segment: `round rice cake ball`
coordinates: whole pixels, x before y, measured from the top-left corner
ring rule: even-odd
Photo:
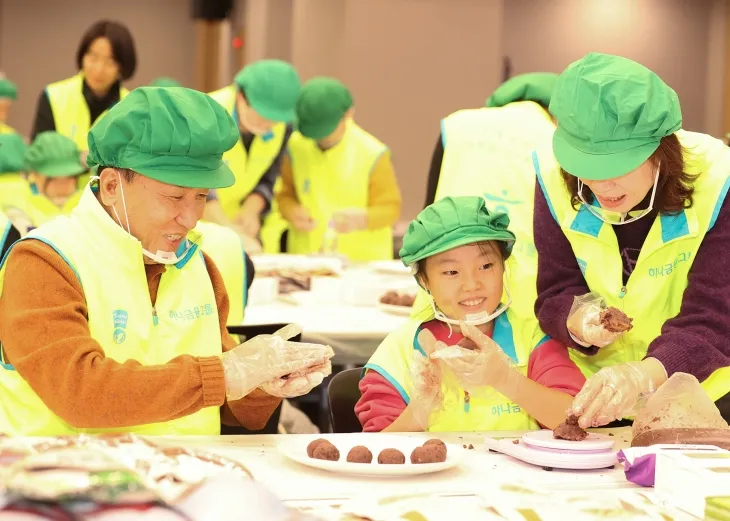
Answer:
[[[414,449],[410,457],[411,464],[421,464],[440,463],[446,461],[446,450],[442,447],[433,443],[432,445],[418,447]]]
[[[363,446],[354,446],[349,452],[346,459],[347,462],[356,463],[371,463],[373,459],[373,454],[367,447]]]
[[[321,443],[330,443],[329,441],[323,438],[319,438],[319,439],[314,440],[308,444],[307,449],[307,453],[310,458],[312,458],[313,457],[315,448]]]
[[[423,444],[424,447],[433,445],[438,446],[443,448],[444,453],[447,453],[447,448],[446,443],[439,439],[430,439]]]
[[[338,461],[340,457],[339,449],[333,445],[329,442],[318,444],[314,450],[313,455],[313,459],[317,459],[331,461]]]
[[[405,458],[404,454],[400,451],[396,449],[392,448],[388,448],[381,451],[378,456],[378,464],[405,464]]]

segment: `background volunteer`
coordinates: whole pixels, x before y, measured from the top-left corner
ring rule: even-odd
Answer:
[[[328,234],[337,233],[333,250],[355,261],[391,259],[393,255],[392,228],[401,214],[401,197],[389,151],[386,145],[354,123],[354,104],[349,90],[335,78],[318,77],[306,83],[296,104],[297,130],[290,139],[287,153],[282,162],[282,189],[277,198],[283,216],[290,224],[288,235],[288,252],[293,253],[315,253],[328,248]]]
[[[725,269],[730,233],[730,215],[725,198],[730,174],[730,150],[720,141],[706,135],[683,131],[678,95],[655,74],[636,62],[616,56],[592,53],[572,64],[560,76],[549,108],[559,124],[553,140],[553,152],[563,172],[543,156],[538,164],[540,185],[535,191],[535,241],[539,255],[537,315],[544,332],[571,347],[574,360],[589,378],[586,388],[579,394],[573,407],[584,425],[600,425],[630,415],[639,397],[652,391],[676,371],[695,375],[726,417],[730,418],[728,366],[730,362],[728,309],[730,305],[730,280]],[[598,320],[599,307],[595,301],[574,307],[574,298],[593,292],[607,305],[617,307],[633,318],[634,329],[621,335],[607,331]]]
[[[17,98],[17,86],[7,78],[2,77],[0,80],[0,134],[11,133],[17,132],[13,128],[6,124],[9,114],[10,109],[13,103]]]
[[[232,187],[212,192],[205,219],[236,228],[251,239],[260,238],[266,251],[272,253],[280,252],[282,235],[286,228],[286,224],[281,217],[275,204],[274,195],[277,190],[282,158],[292,131],[291,123],[294,118],[294,109],[301,85],[297,72],[290,64],[279,60],[260,60],[247,66],[236,75],[233,84],[210,94],[217,101],[226,108],[238,123],[240,134],[239,142],[223,156],[236,176],[236,182]]]
[[[109,428],[156,434],[216,434],[222,421],[254,429],[263,427],[282,397],[306,393],[329,373],[331,350],[325,346],[287,343],[270,337],[257,337],[237,347],[225,328],[229,302],[220,274],[207,255],[199,255],[193,227],[202,214],[208,189],[231,185],[235,178],[220,157],[237,139],[236,125],[224,109],[204,94],[188,89],[137,88],[89,133],[89,162],[100,176],[93,191],[89,185],[74,212],[38,228],[11,250],[0,274],[0,334],[3,362],[0,384],[0,431],[12,434],[58,434]],[[280,376],[301,371],[304,376],[281,380]],[[290,329],[280,335],[286,339],[297,332]]]
[[[362,395],[354,409],[365,431],[463,431],[535,429],[538,421],[551,429],[565,420],[565,410],[586,380],[575,364],[570,361],[566,347],[544,336],[534,322],[525,322],[512,312],[508,300],[500,304],[503,294],[504,262],[509,256],[516,237],[508,230],[509,218],[503,212],[489,212],[482,197],[446,197],[423,210],[410,225],[400,253],[404,265],[414,268],[418,283],[429,292],[429,308],[385,339],[366,365],[366,371],[359,385]],[[428,359],[447,345],[463,344],[465,340],[475,351],[455,347],[461,358],[453,360],[447,357],[437,360]]]
[[[137,57],[133,38],[126,26],[115,21],[101,20],[92,25],[83,35],[76,54],[76,65],[79,72],[71,77],[48,85],[41,94],[38,100],[35,119],[30,139],[35,139],[36,135],[44,131],[54,130],[72,139],[83,153],[88,150],[87,135],[90,128],[106,111],[127,95],[128,91],[122,87],[122,82],[129,80],[135,73]]]
[[[0,210],[13,224],[17,231],[23,234],[33,224],[22,208],[25,202],[16,195],[27,190],[27,182],[23,179],[24,163],[24,158],[27,146],[21,135],[14,133],[0,134]]]
[[[459,110],[441,120],[441,131],[433,152],[428,174],[425,207],[444,196],[477,195],[472,192],[466,193],[475,179],[462,179],[460,175],[469,176],[473,168],[461,168],[461,162],[467,163],[472,157],[455,162],[453,156],[463,155],[469,149],[453,145],[468,140],[483,143],[481,153],[491,159],[490,172],[496,172],[490,178],[507,171],[524,170],[523,164],[527,161],[531,162],[529,156],[533,148],[541,147],[546,131],[551,137],[555,126],[547,109],[558,74],[537,72],[518,75],[501,84],[485,102],[485,108]],[[514,198],[510,194],[494,193],[498,198],[491,202],[498,204],[508,202]],[[495,160],[500,160],[505,166],[494,170]],[[485,178],[481,183],[489,186]],[[447,143],[452,150],[447,151]],[[484,110],[498,108],[503,110]]]

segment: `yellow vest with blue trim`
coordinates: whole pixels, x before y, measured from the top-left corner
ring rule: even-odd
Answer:
[[[54,248],[75,272],[82,286],[88,312],[88,322],[91,335],[104,349],[105,356],[121,363],[131,359],[148,366],[163,364],[182,354],[202,357],[221,355],[222,347],[218,316],[213,287],[201,252],[194,246],[182,261],[166,269],[161,278],[156,303],[152,305],[145,273],[141,244],[120,227],[106,214],[88,186],[79,204],[69,217],[62,216],[35,230],[23,240],[38,240]],[[0,375],[0,432],[16,435],[58,435],[103,431],[99,429],[76,429],[54,414],[13,367],[4,362]],[[220,407],[207,407],[191,415],[167,422],[123,428],[128,432],[156,435],[217,435],[220,431]],[[0,295],[5,274],[5,266],[0,269]]]
[[[9,239],[9,235],[12,228],[13,224],[4,213],[0,210],[0,252],[5,251]]]
[[[60,215],[68,215],[77,205],[81,197],[82,189],[76,192],[60,207],[56,206],[52,201],[38,191],[36,185],[21,178],[15,182],[7,184],[0,183],[0,210],[10,216],[23,237],[30,231],[42,225]]]
[[[240,138],[236,145],[224,154],[223,159],[235,174],[236,182],[230,187],[216,190],[218,199],[225,214],[230,220],[235,216],[244,200],[254,189],[275,160],[283,146],[286,133],[286,123],[276,123],[268,134],[254,137],[249,152],[243,145]],[[278,253],[280,249],[280,239],[288,225],[279,212],[275,196],[280,190],[280,179],[276,180],[271,209],[264,219],[260,233],[263,250],[267,253]],[[232,85],[208,94],[216,101],[223,106],[236,121],[236,87]]]
[[[535,170],[553,216],[569,241],[589,289],[601,295],[609,306],[617,307],[634,319],[634,328],[592,357],[571,349],[571,357],[588,378],[601,368],[625,362],[642,360],[646,356],[649,344],[660,336],[663,323],[679,314],[693,262],[705,236],[713,227],[730,185],[730,149],[722,142],[709,136],[680,130],[677,134],[683,147],[686,172],[698,176],[694,184],[694,206],[674,215],[658,214],[642,247],[636,265],[625,286],[622,279],[623,265],[615,233],[612,226],[600,220],[581,204],[577,210],[572,207],[569,194],[554,159],[542,157],[536,151],[533,157]],[[730,368],[720,368],[701,384],[714,401],[730,392]]]
[[[490,211],[506,212],[510,219],[509,229],[515,234],[516,240],[507,267],[506,281],[512,292],[513,301],[510,309],[524,320],[535,322],[534,303],[536,299],[537,257],[533,234],[533,204],[535,185],[535,175],[531,154],[534,149],[550,145],[555,127],[547,112],[539,104],[529,101],[511,103],[503,107],[459,110],[441,121],[441,132],[444,151],[435,201],[450,196],[483,196]],[[423,296],[416,305],[422,306]]]
[[[246,255],[240,238],[236,232],[224,226],[203,221],[199,221],[195,229],[203,235],[202,249],[213,261],[221,274],[229,297],[230,306],[227,324],[239,325],[243,322],[247,296],[246,262],[245,261]]]
[[[288,253],[306,254],[318,253],[322,247],[329,221],[335,211],[351,208],[368,209],[370,173],[378,160],[388,149],[383,143],[350,121],[341,141],[329,150],[322,151],[316,142],[295,131],[290,138],[288,148],[291,161],[293,182],[299,203],[305,207],[316,222],[316,228],[308,233],[291,228],[288,234]],[[336,251],[354,261],[367,261],[393,259],[392,227],[384,227],[379,229],[337,234]]]
[[[48,85],[46,91],[53,114],[55,126],[57,132],[72,139],[76,144],[80,151],[88,151],[87,135],[92,125],[90,112],[83,94],[83,74],[80,72],[71,77]],[[120,88],[120,100],[130,92],[124,88]],[[94,123],[102,118],[108,111],[104,111]]]
[[[539,429],[537,422],[518,405],[489,386],[478,392],[470,392],[468,402],[464,390],[458,387],[452,377],[441,383],[444,400],[444,409],[434,414],[429,421],[428,431],[435,432],[459,431],[464,432],[490,430],[528,430]],[[386,379],[400,393],[406,404],[410,401],[412,386],[410,375],[411,358],[414,348],[424,354],[417,340],[422,324],[434,318],[432,312],[417,319],[412,318],[397,330],[387,336],[365,366],[365,370],[374,370]],[[509,310],[495,319],[492,338],[512,360],[519,371],[526,376],[530,356],[533,350],[548,339],[538,328],[521,326],[518,318]]]

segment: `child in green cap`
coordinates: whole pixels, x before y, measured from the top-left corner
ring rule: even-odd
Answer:
[[[360,388],[362,396],[354,409],[365,431],[460,431],[537,429],[539,423],[552,429],[564,421],[566,409],[585,380],[570,358],[564,345],[548,338],[536,327],[531,327],[510,309],[510,292],[503,282],[515,236],[508,229],[509,219],[504,213],[488,211],[483,197],[446,197],[423,210],[410,225],[400,252],[403,263],[411,268],[418,282],[430,295],[429,308],[387,337],[366,365]]]

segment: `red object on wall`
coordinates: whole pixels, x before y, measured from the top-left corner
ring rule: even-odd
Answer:
[[[232,46],[234,49],[238,49],[242,48],[243,44],[243,40],[242,38],[237,36],[232,39]]]

